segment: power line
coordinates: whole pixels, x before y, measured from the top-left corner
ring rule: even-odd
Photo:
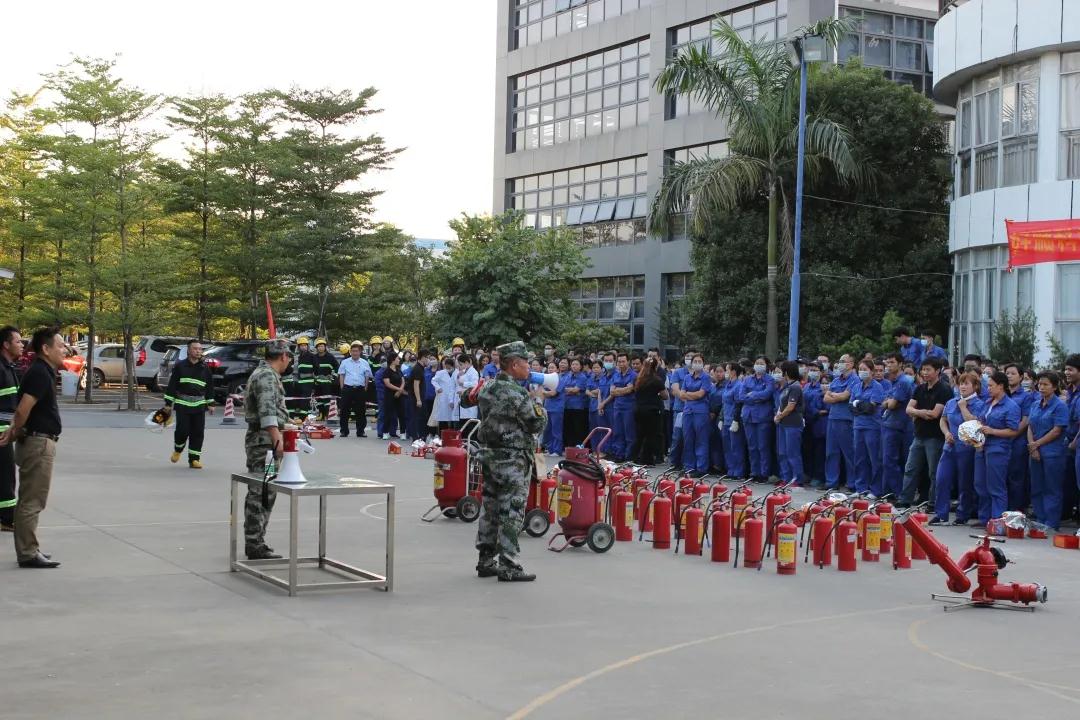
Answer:
[[[804,197],[825,201],[874,209],[921,214],[945,217],[949,217],[949,213],[911,209],[907,209],[894,207],[875,205],[824,197],[807,194],[804,193]]]
[[[852,275],[835,275],[822,273],[802,272],[801,275],[806,276],[811,276],[835,279],[871,281],[885,281],[913,277],[937,276],[948,277],[953,277],[950,273],[929,272],[923,273],[915,273],[905,274],[883,277],[868,277]]]

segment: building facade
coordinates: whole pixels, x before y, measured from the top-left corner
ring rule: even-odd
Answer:
[[[573,294],[582,318],[624,327],[631,347],[642,348],[661,345],[663,308],[670,302],[686,294],[693,281],[689,238],[678,224],[662,237],[645,232],[649,204],[660,186],[665,165],[673,159],[726,153],[727,125],[688,98],[659,95],[652,85],[666,62],[685,45],[710,42],[710,24],[721,15],[745,37],[781,41],[792,31],[838,13],[858,16],[858,29],[837,49],[841,59],[857,56],[866,64],[880,67],[889,77],[929,95],[931,87],[932,38],[938,0],[672,0],[499,0],[493,211],[520,210],[527,225],[541,229],[559,226],[574,228],[591,263]]]
[[[1080,351],[1080,262],[1042,263],[1008,270],[1008,246],[1005,221],[1062,220],[1080,218],[1080,2],[1074,0],[962,0],[949,2],[934,31],[934,95],[940,102],[956,106],[955,155],[955,191],[950,213],[949,245],[954,264],[954,306],[949,342],[957,355],[988,352],[994,323],[1006,312],[1032,309],[1038,323],[1039,350],[1036,361],[1046,363],[1052,350],[1045,334],[1052,333],[1070,352]]]

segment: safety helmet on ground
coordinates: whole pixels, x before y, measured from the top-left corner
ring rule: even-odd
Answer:
[[[382,337],[378,336],[373,336],[370,340],[370,344],[372,345],[376,345],[381,344],[383,340]]]
[[[395,339],[391,336],[387,335],[382,338],[382,342],[383,344],[388,343],[393,343]]]
[[[324,338],[321,337],[316,339],[315,343],[316,347],[319,345],[326,345],[328,341]]]
[[[465,347],[465,342],[462,338],[458,337],[453,339],[451,346],[459,346]]]
[[[296,343],[298,345],[309,345],[310,341],[308,337],[304,336],[300,336],[302,337],[297,338]]]

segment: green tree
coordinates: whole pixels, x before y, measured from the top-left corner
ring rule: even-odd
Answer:
[[[882,308],[895,308],[916,332],[927,330],[943,334],[948,325],[951,300],[951,278],[947,244],[947,200],[952,179],[943,124],[930,100],[884,77],[881,72],[851,63],[815,75],[809,87],[809,110],[843,121],[858,140],[861,155],[885,181],[866,186],[851,185],[827,174],[811,178],[804,209],[800,351],[812,355],[825,345],[835,346],[856,335],[874,342],[881,333]],[[733,211],[713,214],[707,228],[693,238],[692,259],[696,278],[679,314],[683,330],[701,339],[704,347],[717,356],[734,357],[760,352],[767,336],[767,322],[757,308],[768,287],[765,278],[747,278],[745,270],[765,260],[759,239],[768,231],[769,219],[767,201],[759,195]],[[782,282],[777,293],[785,322],[789,285]]]
[[[570,233],[557,228],[543,233],[522,226],[520,214],[510,212],[498,217],[464,215],[449,224],[458,237],[435,268],[436,282],[443,295],[436,308],[440,335],[446,337],[463,336],[471,344],[491,347],[517,338],[530,343],[535,338],[557,338],[571,318],[570,288],[587,265],[584,251]]]
[[[560,349],[577,349],[585,352],[612,349],[620,350],[625,349],[628,338],[625,329],[619,326],[603,324],[593,321],[570,321],[555,343]]]
[[[1038,321],[1033,311],[1029,309],[1017,309],[1012,312],[1003,312],[993,327],[989,352],[990,357],[996,364],[1016,363],[1025,368],[1033,368],[1037,342]]]
[[[653,206],[651,229],[658,234],[666,233],[674,214],[688,213],[693,231],[702,235],[716,216],[733,213],[749,199],[763,197],[768,201],[765,354],[776,358],[778,346],[777,290],[779,213],[782,202],[786,208],[792,190],[798,143],[800,72],[788,55],[784,42],[744,40],[731,25],[718,17],[713,34],[721,49],[715,56],[707,46],[691,45],[681,51],[662,71],[654,84],[660,92],[675,92],[698,99],[729,125],[728,157],[695,159],[670,164]],[[806,118],[805,167],[811,180],[831,169],[842,181],[862,180],[867,176],[856,157],[848,127],[820,112],[812,112]],[[826,20],[806,30],[810,33],[827,37],[833,46],[848,26],[845,22]]]
[[[340,133],[351,130],[360,120],[378,111],[368,107],[376,89],[368,88],[358,93],[294,89],[276,96],[283,106],[285,118],[294,124],[284,137],[282,146],[290,157],[279,168],[285,213],[289,227],[283,238],[283,247],[290,255],[289,272],[308,297],[313,289],[318,302],[318,335],[326,334],[326,302],[342,277],[363,269],[377,248],[369,242],[378,237],[364,232],[370,228],[369,217],[377,191],[357,188],[357,182],[370,170],[385,169],[398,150],[389,150],[381,137],[345,138]]]

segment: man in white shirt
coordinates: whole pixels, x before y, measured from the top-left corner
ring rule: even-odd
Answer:
[[[338,376],[341,399],[340,418],[340,437],[348,437],[350,413],[356,412],[356,431],[358,437],[366,437],[367,386],[373,381],[373,373],[367,360],[361,357],[363,346],[359,341],[354,341],[350,347],[350,356],[342,361],[338,368]]]

